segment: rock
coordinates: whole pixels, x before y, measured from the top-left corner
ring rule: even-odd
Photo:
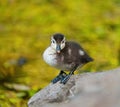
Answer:
[[[59,83],[59,82],[55,84],[50,83],[49,85],[40,91],[38,92],[29,100],[28,105],[30,107],[70,107],[120,107],[120,68],[118,68],[116,69],[107,71],[107,72],[89,73],[87,73],[79,75],[73,75],[67,83],[67,84],[64,85]]]

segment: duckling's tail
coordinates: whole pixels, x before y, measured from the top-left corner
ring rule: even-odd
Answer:
[[[81,63],[87,63],[95,60],[89,56],[85,57],[82,57],[81,61],[83,62]]]
[[[88,57],[87,60],[89,62],[94,61],[94,59],[90,57]]]

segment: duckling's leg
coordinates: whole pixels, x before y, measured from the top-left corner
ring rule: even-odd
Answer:
[[[61,70],[58,76],[53,79],[52,82],[54,84],[66,77],[67,74],[63,71]]]
[[[60,83],[64,84],[68,83],[67,82],[74,73],[75,69],[76,71],[76,66],[74,69],[70,71],[70,72],[67,76],[60,80],[62,81]]]

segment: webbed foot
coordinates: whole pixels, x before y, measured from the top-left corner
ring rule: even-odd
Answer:
[[[70,70],[70,73],[63,78],[61,79],[60,83],[62,84],[66,84],[68,80],[69,80],[72,75],[74,75],[74,68],[71,72]]]
[[[62,84],[66,84],[69,79],[70,79],[71,75],[67,75],[67,76],[62,79],[61,79],[60,83]]]
[[[68,75],[63,71],[61,71],[58,76],[53,79],[52,82],[54,84],[61,80],[62,80]]]

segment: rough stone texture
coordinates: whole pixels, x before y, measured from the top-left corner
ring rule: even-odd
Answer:
[[[30,107],[120,107],[120,68],[117,68],[117,69],[106,71],[108,72],[91,73],[87,73],[80,75],[76,75],[72,76],[66,85],[60,84],[59,82],[55,84],[49,84],[48,86],[37,93],[29,100],[28,105]]]

